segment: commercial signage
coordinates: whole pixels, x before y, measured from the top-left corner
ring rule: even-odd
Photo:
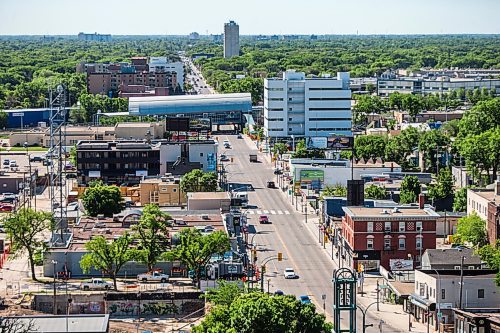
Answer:
[[[391,271],[402,271],[413,270],[413,262],[412,260],[402,259],[390,259],[389,263]]]
[[[353,137],[345,136],[340,136],[336,135],[338,136],[332,136],[327,138],[327,148],[332,149],[336,149],[340,150],[347,149],[352,149],[352,148],[354,144],[354,139]]]
[[[189,129],[191,131],[199,132],[202,131],[211,131],[211,122],[210,118],[192,118],[191,120],[190,118]]]
[[[100,178],[101,176],[101,172],[99,171],[89,171],[88,177],[89,176],[91,178]]]
[[[300,170],[300,181],[303,182],[309,182],[314,180],[317,181],[317,180],[324,181],[324,171],[322,170]]]
[[[148,171],[146,170],[136,170],[135,175],[138,176],[148,176]]]
[[[327,148],[327,138],[325,137],[309,137],[307,141],[307,147],[310,148],[314,148],[323,149]]]
[[[207,156],[207,171],[215,171],[216,169],[216,161],[215,154],[213,153],[208,153]]]
[[[12,116],[17,117],[24,117],[24,113],[20,112],[21,113],[13,113]]]

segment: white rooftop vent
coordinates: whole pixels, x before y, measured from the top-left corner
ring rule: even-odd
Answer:
[[[400,213],[401,212],[398,207],[394,207],[392,211],[394,213]]]

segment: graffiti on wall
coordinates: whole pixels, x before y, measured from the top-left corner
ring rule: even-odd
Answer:
[[[175,304],[171,303],[147,303],[142,305],[142,314],[147,315],[176,315],[180,312],[178,308]]]
[[[109,313],[111,315],[123,316],[136,315],[138,314],[138,305],[134,304],[130,302],[121,302],[119,303],[112,303],[108,305]]]

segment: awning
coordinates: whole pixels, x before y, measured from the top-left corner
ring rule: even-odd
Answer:
[[[435,311],[436,305],[436,304],[427,300],[422,298],[419,296],[415,294],[411,294],[410,297],[410,302],[415,305],[421,308],[426,311]]]

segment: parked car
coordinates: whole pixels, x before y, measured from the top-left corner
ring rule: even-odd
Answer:
[[[244,137],[240,134],[238,134],[237,137],[238,139],[242,139]]]
[[[225,154],[221,154],[223,155],[220,155],[220,161],[225,162],[225,161],[229,161],[230,160]]]
[[[12,168],[13,167],[17,167],[18,166],[16,161],[15,160],[11,160],[10,163],[10,167]]]
[[[11,212],[13,210],[13,206],[12,205],[0,204],[0,211],[3,212]]]
[[[139,274],[137,277],[138,280],[144,282],[157,282],[166,283],[169,279],[169,275],[163,273],[163,272],[159,270],[156,270],[142,274]]]
[[[30,161],[33,162],[42,162],[43,160],[44,159],[40,156],[34,156],[30,158]]]
[[[80,289],[83,290],[106,290],[111,289],[113,288],[113,284],[104,280],[100,278],[92,278],[91,280],[83,282],[80,285]]]
[[[66,179],[75,179],[77,178],[77,174],[75,173],[66,173]]]
[[[267,184],[267,188],[276,188],[275,183],[274,181],[268,181]]]
[[[4,197],[0,199],[0,203],[14,203],[16,201],[16,197],[12,197],[10,196],[8,197]]]
[[[262,224],[268,224],[270,223],[269,219],[267,215],[260,215],[259,218],[259,223]]]
[[[274,171],[274,174],[277,175],[281,175],[283,172],[280,168],[276,168]]]
[[[9,166],[10,164],[10,160],[8,159],[4,159],[3,164],[5,166]]]
[[[295,272],[293,268],[285,268],[284,273],[284,274],[285,279],[294,279],[298,277],[295,273]]]
[[[309,296],[305,295],[301,295],[300,297],[299,295],[299,299],[302,304],[310,304],[311,302],[311,300]]]

